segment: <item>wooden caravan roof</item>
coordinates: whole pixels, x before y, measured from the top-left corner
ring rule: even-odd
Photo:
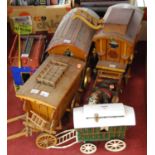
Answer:
[[[56,108],[58,105],[63,99],[67,94],[69,90],[74,84],[74,82],[81,73],[83,70],[85,64],[83,61],[70,57],[63,56],[59,55],[50,55],[38,69],[19,90],[19,91],[16,92],[16,96],[23,99],[28,100],[32,102],[38,102],[54,108]]]
[[[56,31],[47,48],[47,50],[50,54],[50,50],[57,48],[62,45],[65,46],[70,46],[74,47],[73,51],[74,56],[83,59],[84,59],[87,57],[92,41],[93,36],[95,32],[96,31],[92,29],[85,24],[82,20],[78,19],[73,19],[73,17],[75,14],[79,9],[87,11],[90,14],[96,18],[100,18],[99,17],[96,13],[89,9],[85,8],[73,8],[69,13],[64,16],[58,27]],[[75,50],[79,52],[81,54],[77,55],[75,54]],[[79,57],[79,55],[83,55],[81,56]]]
[[[113,103],[109,104],[103,104],[89,105],[85,105],[82,107],[74,108],[73,110],[73,114],[74,128],[91,128],[99,127],[103,127],[126,126],[132,126],[136,124],[135,117],[135,113],[133,107],[127,106],[121,103]],[[96,116],[98,120],[98,121],[95,120]]]
[[[94,40],[99,39],[97,38],[114,37],[119,37],[120,39],[124,39],[131,42],[134,42],[138,33],[139,33],[141,27],[141,23],[143,16],[143,11],[136,7],[132,5],[128,4],[116,4],[118,5],[114,5],[110,7],[109,7],[104,17],[103,16],[104,23],[114,24],[123,25],[127,25],[127,29],[125,35],[120,34],[115,32],[105,32],[103,26],[103,29],[98,31],[95,35],[93,39]]]

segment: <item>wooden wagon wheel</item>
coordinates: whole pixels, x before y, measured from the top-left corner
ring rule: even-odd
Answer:
[[[80,147],[80,151],[85,154],[91,154],[96,152],[97,148],[94,144],[90,143],[86,143],[84,144]]]
[[[46,133],[42,133],[44,134],[40,134],[36,139],[36,143],[37,147],[43,149],[47,149],[48,146],[53,146],[57,144],[57,140],[55,136],[53,135],[48,134]]]
[[[118,103],[119,101],[119,97],[117,96],[113,96],[112,99],[112,101],[110,102],[114,103]]]
[[[124,150],[126,147],[126,143],[123,141],[119,139],[114,139],[112,140],[111,140],[105,143],[105,149],[112,152],[118,152]]]
[[[71,102],[71,109],[73,109],[75,107],[79,107],[80,99],[79,100],[80,96],[79,94],[75,94],[75,95]]]
[[[83,83],[83,86],[85,89],[91,80],[91,68],[89,67],[87,67],[85,73],[85,75]]]

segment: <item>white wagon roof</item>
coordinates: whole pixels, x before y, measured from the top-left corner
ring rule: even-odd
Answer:
[[[110,126],[108,127],[117,126],[132,126],[136,124],[135,117],[135,113],[133,107],[127,106],[122,103],[111,103],[109,104],[103,104],[89,105],[85,105],[82,107],[74,108],[73,113],[74,128],[86,128],[101,127],[105,127]],[[98,121],[96,121],[95,117],[97,117]]]

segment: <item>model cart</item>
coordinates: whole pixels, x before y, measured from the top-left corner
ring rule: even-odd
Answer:
[[[73,112],[74,128],[74,129],[64,131],[56,135],[57,140],[55,144],[56,145],[48,145],[49,143],[45,146],[41,148],[51,148],[60,149],[69,147],[79,142],[83,142],[84,144],[80,146],[80,151],[85,154],[90,154],[96,152],[97,148],[92,142],[99,141],[106,141],[105,145],[105,149],[112,152],[118,152],[123,150],[126,148],[126,144],[124,141],[127,128],[127,126],[134,126],[135,124],[135,116],[134,109],[121,103],[115,103],[110,104],[103,104],[89,105],[85,105],[82,107],[74,108]],[[40,146],[44,146],[40,142]]]
[[[97,31],[93,38],[94,44],[95,42],[95,50],[98,55],[99,59],[98,66],[97,64],[98,73],[101,77],[101,75],[109,78],[116,79],[120,79],[125,78],[126,82],[130,76],[130,64],[132,63],[134,56],[134,49],[137,41],[141,26],[141,24],[143,16],[143,11],[129,4],[118,4],[112,6],[108,8],[103,18],[104,24],[103,23],[103,28]]]
[[[38,137],[36,142],[39,147],[40,141],[44,142],[51,138],[52,138],[55,145],[56,141],[55,134],[61,127],[61,119],[66,111],[70,105],[74,106],[79,98],[80,100],[81,85],[88,82],[90,78],[90,75],[86,68],[88,67],[90,57],[89,53],[91,46],[92,39],[95,32],[79,19],[73,21],[73,16],[78,9],[77,8],[70,11],[62,20],[58,28],[48,46],[47,50],[50,56],[46,58],[43,64],[38,67],[36,71],[16,93],[16,96],[22,100],[24,104],[23,108],[26,114],[9,119],[7,123],[10,123],[20,119],[24,120],[25,129],[19,133],[8,137],[8,139],[13,139],[22,136],[26,135],[31,135],[35,131],[47,133]],[[92,14],[98,17],[94,12],[88,9],[83,9]],[[29,62],[29,56],[26,60]],[[76,28],[76,33],[73,32]],[[83,10],[82,8],[79,9]],[[64,28],[69,27],[66,29]]]
[[[16,96],[20,98],[24,104],[23,108],[27,115],[25,117],[23,122],[25,126],[28,130],[25,135],[31,135],[33,131],[41,131],[45,132],[49,134],[55,134],[56,131],[60,129],[61,125],[61,120],[67,108],[71,105],[75,98],[77,92],[80,87],[81,81],[81,76],[84,70],[85,64],[83,61],[74,58],[58,55],[49,56],[39,68],[21,88],[16,92]],[[12,140],[16,135],[8,137]]]
[[[127,144],[123,141],[125,137],[126,129],[127,131],[127,126],[134,125],[135,125],[135,118],[134,109],[131,107],[124,105],[121,103],[118,103],[114,104],[108,104],[88,105],[84,105],[83,107],[77,108],[74,109],[74,127],[77,131],[77,137],[79,142],[85,142],[80,148],[81,152],[86,154],[90,153],[94,153],[97,149],[95,145],[91,143],[87,143],[87,142],[100,141],[107,141],[105,144],[105,148],[110,151],[115,152],[121,151],[125,149],[126,145]]]

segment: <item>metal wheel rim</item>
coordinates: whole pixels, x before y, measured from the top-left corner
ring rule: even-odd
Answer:
[[[117,96],[113,96],[112,101],[112,103],[118,103],[119,101],[119,97]]]
[[[36,139],[36,143],[37,147],[41,148],[42,149],[46,149],[47,147],[56,145],[57,141],[56,137],[52,135],[48,134],[43,134],[39,135]]]
[[[123,141],[119,139],[114,139],[112,140],[111,140],[107,142],[106,141],[105,148],[107,150],[113,152],[118,152],[124,150],[126,147],[126,143]]]
[[[86,88],[86,87],[91,80],[91,69],[88,67],[86,70],[84,80],[84,88]]]
[[[80,148],[80,151],[85,154],[91,154],[96,152],[97,148],[94,144],[90,143],[85,143],[87,144],[83,144]]]

